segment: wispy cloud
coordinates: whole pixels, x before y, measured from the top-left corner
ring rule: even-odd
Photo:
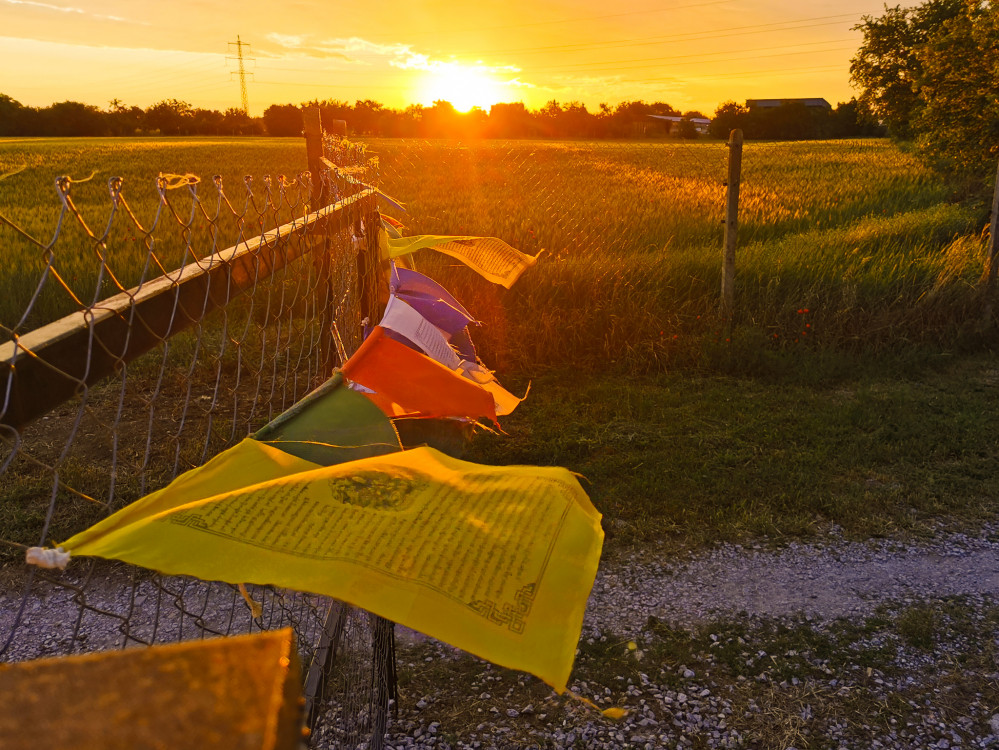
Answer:
[[[288,49],[297,49],[302,47],[308,35],[287,35],[274,32],[267,33],[265,38],[281,47]]]
[[[264,38],[281,49],[277,56],[324,59],[333,58],[356,65],[368,66],[386,58],[395,59],[408,53],[408,48],[403,45],[379,45],[359,39],[314,39],[309,34],[295,35],[270,32]]]
[[[520,72],[520,68],[508,65],[504,66],[487,65],[481,62],[471,64],[450,60],[435,59],[414,49],[411,45],[399,43],[377,43],[358,37],[318,39],[313,40],[307,35],[288,35],[271,32],[266,37],[269,41],[286,50],[302,55],[318,57],[336,57],[358,65],[368,66],[384,64],[403,70],[416,70],[438,72],[459,66],[474,68],[484,74],[507,74]],[[513,80],[509,85],[528,85]]]
[[[80,15],[100,20],[108,20],[116,22],[135,24],[149,26],[149,22],[138,21],[118,16],[92,13],[83,9],[69,6],[64,6],[32,0],[0,0],[2,2],[8,5],[19,6],[47,11],[69,14]]]
[[[436,72],[456,67],[473,68],[482,73],[487,74],[514,73],[521,72],[519,67],[508,65],[504,66],[486,65],[480,61],[473,64],[465,63],[454,60],[435,60],[424,54],[407,51],[406,57],[389,61],[390,65],[403,69],[412,69]]]

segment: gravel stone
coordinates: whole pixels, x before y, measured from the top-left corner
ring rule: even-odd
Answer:
[[[807,696],[789,717],[805,726],[793,747],[999,750],[999,717],[993,692],[963,697],[958,711],[947,683],[930,681],[935,669],[965,654],[999,650],[999,643],[977,642],[972,636],[911,648],[893,631],[883,629],[857,636],[857,647],[885,659],[844,667],[808,654],[737,638],[712,623],[704,654],[684,659],[691,665],[653,666],[639,649],[630,652],[628,673],[612,689],[577,675],[571,690],[604,708],[623,706],[629,714],[613,723],[585,704],[554,696],[525,705],[517,699],[486,664],[467,697],[464,733],[457,740],[443,716],[440,695],[422,688],[423,695],[402,695],[383,742],[385,747],[508,750],[532,748],[588,750],[627,748],[745,748],[762,746],[749,728],[770,720],[769,696],[793,693]],[[792,543],[774,550],[764,541],[751,545],[726,545],[674,558],[648,550],[605,560],[597,576],[583,622],[582,644],[648,642],[651,617],[674,628],[696,629],[714,621],[777,622],[829,634],[833,623],[861,624],[875,615],[891,619],[910,608],[958,595],[974,615],[995,607],[999,596],[999,525],[990,525],[975,534],[940,533],[930,541],[847,541],[835,530],[821,544]],[[38,585],[40,596],[27,602],[21,624],[29,638],[18,639],[4,659],[12,660],[67,651],[68,641],[52,623],[73,624],[78,614],[72,590]],[[855,717],[824,716],[825,697],[848,698],[861,689],[879,704],[902,703],[912,709],[870,726],[858,726]],[[151,587],[139,586],[133,603],[111,577],[103,588],[95,582],[88,590],[88,603],[114,612],[156,603],[158,594]],[[430,640],[398,628],[400,667],[424,670],[426,663],[455,658],[453,649],[440,643],[433,656],[413,655],[407,647]],[[87,618],[76,635],[87,650],[117,647],[122,637],[116,626],[102,629]],[[712,658],[727,651],[749,677],[716,682]],[[18,593],[0,591],[0,631],[6,633],[21,607]],[[317,731],[315,748],[331,747]],[[990,684],[999,684],[999,664],[995,665]],[[778,660],[794,667],[780,672],[773,666]],[[212,615],[216,600],[208,599],[206,617]]]
[[[764,540],[754,545],[724,545],[677,559],[645,553],[602,562],[588,605],[581,640],[586,644],[608,643],[609,638],[640,641],[649,636],[650,617],[676,628],[695,628],[707,621],[737,617],[821,629],[834,622],[862,622],[888,606],[894,611],[959,595],[972,607],[995,606],[999,591],[999,533],[999,526],[988,526],[978,534],[945,534],[921,543],[885,539],[868,543],[847,541],[835,530],[822,544],[793,543],[773,550]],[[865,648],[899,654],[894,664],[906,668],[898,677],[879,667],[844,670],[797,651],[770,653],[741,638],[730,642],[721,630],[709,634],[708,663],[732,643],[741,648],[751,677],[716,685],[708,669],[673,666],[671,680],[683,679],[683,692],[652,667],[621,679],[617,692],[579,679],[570,689],[604,707],[623,706],[629,713],[617,723],[604,720],[590,708],[568,702],[557,725],[548,719],[550,712],[541,706],[493,708],[472,737],[434,747],[510,750],[533,748],[607,750],[622,748],[740,748],[760,746],[757,737],[729,726],[736,721],[767,721],[771,708],[763,703],[768,691],[814,691],[817,679],[804,671],[776,676],[774,660],[796,659],[822,677],[821,688],[839,697],[851,696],[861,687],[885,701],[903,694],[920,697],[910,703],[915,721],[859,726],[844,717],[828,717],[820,729],[803,729],[800,744],[781,745],[789,750],[813,744],[833,748],[867,747],[900,750],[939,748],[999,749],[999,714],[991,714],[995,699],[978,696],[973,707],[977,719],[941,712],[927,695],[943,698],[932,690],[918,693],[923,675],[933,671],[935,660],[949,660],[947,652],[903,649],[894,635],[878,632],[860,644]],[[390,733],[385,744],[428,749],[427,735],[411,746],[412,730],[406,738]],[[796,713],[803,723],[817,722],[819,695]],[[734,704],[725,698],[735,691],[755,691],[756,698]],[[640,649],[629,652],[644,666]],[[476,692],[483,701],[492,696]]]

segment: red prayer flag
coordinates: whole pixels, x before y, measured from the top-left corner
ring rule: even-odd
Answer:
[[[352,381],[372,390],[375,394],[364,393],[389,416],[399,416],[400,412],[425,417],[487,418],[496,422],[495,402],[492,394],[484,388],[419,352],[386,336],[384,327],[376,326],[355,353],[342,367],[344,375]]]

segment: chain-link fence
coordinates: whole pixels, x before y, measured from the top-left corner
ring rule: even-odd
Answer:
[[[339,673],[323,676],[337,698],[322,708],[314,742],[322,746],[358,746],[384,730],[385,680],[371,678],[371,664],[390,664],[391,638],[367,615],[306,594],[250,586],[250,596],[264,605],[257,619],[231,585],[169,577],[114,563],[80,559],[62,576],[25,567],[24,548],[61,541],[252,433],[322,382],[361,341],[363,317],[375,315],[370,275],[376,273],[378,205],[370,184],[407,205],[405,213],[383,201],[380,209],[405,223],[405,233],[496,236],[529,255],[542,253],[537,265],[510,291],[488,284],[443,256],[421,255],[416,264],[450,289],[484,324],[474,335],[482,360],[493,369],[530,374],[549,366],[597,367],[624,362],[632,370],[665,370],[713,329],[719,291],[728,149],[720,142],[431,141],[378,139],[358,144],[328,137],[324,154],[339,169],[325,174],[325,201],[316,201],[310,176],[248,180],[236,190],[218,180],[169,175],[158,180],[152,221],[141,222],[122,181],[111,180],[103,208],[77,209],[72,180],[60,180],[58,228],[49,242],[0,215],[0,244],[20,260],[0,272],[10,293],[0,297],[0,658],[9,661],[293,625],[307,666],[315,650],[337,639]],[[951,236],[969,226],[967,214],[940,207],[948,189],[925,168],[884,140],[747,145],[743,162],[738,289],[759,288],[760,300],[742,307],[758,326],[802,326],[814,285],[786,286],[790,274],[841,275],[834,288],[844,290],[863,256],[833,270],[832,254],[893,232]],[[932,286],[944,271],[926,265],[926,282]],[[796,243],[805,243],[812,254],[790,255]]]
[[[410,233],[496,236],[528,254],[542,253],[537,266],[509,291],[483,284],[463,267],[430,255],[416,260],[485,323],[473,333],[487,366],[530,376],[552,366],[599,367],[631,361],[641,370],[667,366],[671,338],[692,314],[673,301],[660,284],[664,269],[683,259],[696,257],[696,271],[684,267],[680,287],[709,285],[716,299],[724,210],[727,149],[723,143],[668,141],[471,141],[371,140],[367,146],[379,156],[382,189],[408,202],[409,213],[400,216]]]
[[[288,627],[294,628],[304,664],[312,666],[327,623],[336,621],[341,640],[335,674],[309,675],[313,697],[336,685],[339,709],[316,711],[332,721],[320,726],[322,736],[354,745],[371,733],[371,653],[382,646],[367,615],[312,595],[252,585],[247,592],[263,609],[256,618],[235,586],[159,574],[86,557],[59,575],[22,564],[27,546],[52,545],[155,489],[260,428],[325,380],[362,339],[362,297],[374,278],[359,278],[357,258],[377,253],[378,208],[372,192],[347,183],[323,185],[338,199],[328,206],[317,205],[310,174],[247,179],[231,193],[218,177],[206,181],[193,174],[159,176],[154,197],[127,194],[121,178],[111,178],[103,210],[76,207],[73,179],[58,178],[59,213],[51,240],[41,241],[0,214],[0,243],[20,262],[8,269],[0,329],[0,628],[0,656],[8,661]],[[152,222],[138,219],[154,205]]]

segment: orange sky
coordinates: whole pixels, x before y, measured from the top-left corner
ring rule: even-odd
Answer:
[[[680,109],[699,109],[710,115],[720,101],[751,98],[824,97],[832,103],[849,99],[848,65],[861,36],[851,29],[864,14],[880,14],[882,0],[695,0],[600,2],[593,0],[427,0],[373,2],[301,0],[272,1],[172,0],[154,3],[131,0],[0,0],[0,91],[27,105],[40,106],[71,99],[105,108],[112,99],[144,107],[168,97],[201,107],[223,109],[241,104],[234,44],[238,35],[246,44],[250,113],[258,116],[271,103],[298,103],[315,98],[373,99],[395,108],[447,98],[460,109],[503,101],[523,101],[532,109],[550,100],[581,101],[594,111],[599,103],[638,99],[667,102]]]

